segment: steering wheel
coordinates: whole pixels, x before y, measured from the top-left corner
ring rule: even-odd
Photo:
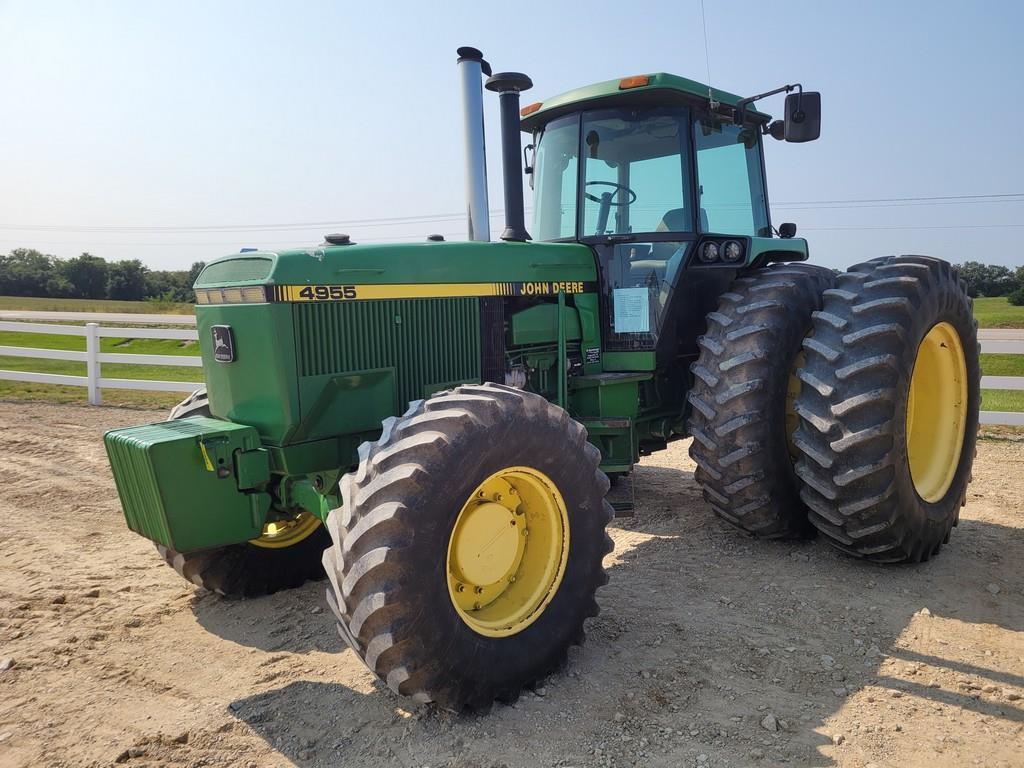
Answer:
[[[637,193],[633,190],[625,185],[620,184],[608,181],[590,181],[585,183],[585,186],[608,186],[613,188],[617,191],[625,191],[631,196],[628,200],[621,202],[612,202],[612,198],[615,197],[616,193],[608,194],[607,199],[603,199],[604,195],[600,198],[584,191],[585,199],[601,204],[602,203],[614,207],[622,207],[627,206],[633,203],[637,200]]]

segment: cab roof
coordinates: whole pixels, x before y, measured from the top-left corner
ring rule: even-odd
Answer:
[[[665,104],[708,104],[709,87],[705,84],[669,73],[655,73],[606,81],[571,90],[540,102],[540,107],[524,116],[521,121],[521,130],[531,133],[540,125],[558,116],[582,109],[624,104],[647,105],[651,106]],[[715,101],[728,108],[734,108],[742,97],[713,87],[710,92]],[[771,120],[771,116],[748,107],[746,114],[748,120],[763,122]],[[531,107],[524,107],[524,112]]]

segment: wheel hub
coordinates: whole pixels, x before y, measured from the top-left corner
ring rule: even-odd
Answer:
[[[455,574],[461,581],[474,586],[486,586],[496,583],[510,572],[521,557],[524,537],[518,534],[515,511],[506,506],[492,502],[485,502],[476,505],[467,510],[456,537],[452,560]]]

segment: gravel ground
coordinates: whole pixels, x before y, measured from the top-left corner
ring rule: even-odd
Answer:
[[[0,766],[239,766],[607,766],[1015,766],[1024,765],[1024,591],[1023,446],[1012,442],[982,441],[968,503],[951,543],[930,563],[908,567],[877,567],[849,559],[819,541],[789,544],[752,541],[715,519],[695,488],[685,442],[645,460],[632,479],[615,490],[619,498],[635,496],[636,514],[613,522],[612,582],[599,594],[603,613],[589,625],[588,644],[572,654],[569,668],[511,706],[497,706],[488,717],[457,717],[400,701],[380,686],[338,639],[317,584],[255,601],[229,601],[198,591],[161,562],[150,544],[125,529],[99,437],[108,428],[163,418],[160,412],[0,402],[0,482]]]

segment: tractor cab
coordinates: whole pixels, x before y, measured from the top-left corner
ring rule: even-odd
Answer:
[[[664,359],[696,351],[693,333],[680,337],[675,326],[692,327],[739,269],[774,261],[807,259],[806,241],[773,239],[763,165],[762,136],[770,132],[769,115],[747,109],[739,96],[712,90],[715,101],[709,102],[707,87],[673,75],[657,74],[601,83],[523,108],[521,128],[532,136],[533,161],[527,168],[534,193],[532,236],[535,240],[584,243],[594,250],[601,274],[605,342],[607,351],[658,351]]]

